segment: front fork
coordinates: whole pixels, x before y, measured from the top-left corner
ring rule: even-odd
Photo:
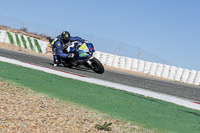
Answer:
[[[90,61],[94,58],[96,58],[92,56],[91,58],[90,58],[86,61],[87,65],[93,69],[95,68],[92,66],[92,61]]]

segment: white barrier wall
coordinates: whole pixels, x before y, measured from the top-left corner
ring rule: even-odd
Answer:
[[[161,76],[163,69],[164,65],[159,63],[157,67],[157,69],[155,73],[155,76],[161,77]]]
[[[110,54],[98,51],[97,50],[94,54],[95,57],[100,60],[103,64],[114,67],[118,68],[125,69],[129,70],[146,74],[164,78],[176,81],[180,81],[180,82],[192,84],[196,85],[200,85],[200,71],[191,70],[185,69],[179,67],[179,68],[175,66],[169,66],[169,65],[146,61],[133,58],[132,58]]]
[[[152,66],[150,68],[149,74],[154,76],[156,72],[158,64],[154,62],[150,65]]]
[[[168,78],[169,79],[173,80],[174,79],[177,68],[178,67],[172,66],[171,66],[169,71]]]
[[[139,60],[137,59],[133,59],[132,61],[132,65],[131,70],[136,71],[137,71]]]
[[[132,58],[110,54],[103,52],[97,51],[93,54],[97,59],[101,61],[101,63],[110,66],[118,68],[125,69],[150,75],[156,76],[172,80],[196,85],[200,85],[200,71],[191,70],[180,68],[178,68],[174,66],[169,66],[169,65],[146,61],[133,58]],[[24,35],[18,34],[16,34],[9,32],[10,36],[12,36],[13,41],[13,45],[19,46],[18,42],[22,48],[26,48],[25,47],[24,43],[25,41],[27,46],[27,49],[32,50],[34,49],[35,52],[39,52],[38,46],[35,43],[35,39]],[[11,43],[11,39],[10,39],[7,31],[1,30],[0,31],[0,42],[8,43],[10,44]],[[48,42],[40,41],[42,40],[37,40],[40,50],[41,48],[42,53],[47,53],[47,48],[49,44]],[[23,43],[22,36],[25,40]],[[17,43],[17,35],[19,40]]]
[[[130,70],[132,66],[132,58],[127,57],[125,58],[125,62],[126,66],[125,64],[125,69],[126,69]]]
[[[138,63],[138,67],[137,71],[139,72],[143,72],[145,63],[145,61],[141,60],[139,60]]]
[[[114,55],[113,62],[112,66],[118,68],[119,66],[119,64],[120,56],[116,55]],[[95,53],[96,53],[96,52],[95,51]]]
[[[196,85],[200,85],[200,71],[198,71],[194,80],[194,84]]]
[[[146,61],[144,67],[144,69],[143,73],[145,74],[149,74],[152,63],[153,62],[150,62]]]
[[[184,69],[182,68],[177,68],[177,69],[174,79],[176,81],[181,81],[181,77],[183,73]]]
[[[15,45],[15,46],[19,46],[20,47],[25,48],[24,42],[25,44],[26,42],[27,48],[27,49],[31,50],[35,52],[42,53],[46,54],[47,53],[47,49],[49,44],[48,42],[43,41],[30,37],[29,37],[25,35],[17,34],[10,32],[8,32],[4,30],[0,30],[0,42],[2,42]],[[23,36],[24,40],[23,41],[21,36]],[[13,43],[10,41],[13,40]],[[38,44],[36,43],[37,41],[38,43]],[[30,38],[30,42],[29,40]]]
[[[168,65],[164,65],[163,68],[163,70],[161,74],[161,77],[166,78],[168,78],[169,70],[170,70],[170,66]]]
[[[110,66],[116,67],[117,68],[126,69],[142,73],[159,77],[161,77],[172,80],[196,85],[200,85],[200,71],[191,70],[180,68],[178,68],[174,66],[169,66],[169,65],[152,62],[151,62],[140,60],[133,58],[125,57],[111,54],[103,53],[105,52],[96,51],[94,54],[94,56],[98,59],[104,64]]]

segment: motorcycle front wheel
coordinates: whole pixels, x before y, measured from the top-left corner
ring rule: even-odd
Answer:
[[[97,73],[101,74],[104,73],[104,68],[102,64],[98,59],[94,58],[89,61],[93,62],[91,64],[92,66],[92,70]]]

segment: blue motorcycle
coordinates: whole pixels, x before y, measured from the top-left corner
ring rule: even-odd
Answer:
[[[80,65],[84,65],[86,67],[91,69],[95,72],[100,74],[104,73],[104,67],[100,61],[96,58],[93,55],[94,51],[95,53],[94,47],[92,43],[88,43],[86,42],[82,43],[77,41],[76,42],[72,42],[68,44],[63,46],[63,48],[62,48],[64,53],[74,53],[75,57],[72,59],[70,58],[62,59],[62,64],[67,67],[79,67]],[[50,41],[51,43],[51,40]]]

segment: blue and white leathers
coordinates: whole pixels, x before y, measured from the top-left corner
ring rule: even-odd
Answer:
[[[70,43],[74,41],[78,41],[83,43],[85,41],[81,38],[76,36],[77,37],[71,37],[69,42],[65,43],[61,40],[61,35],[57,36],[51,43],[52,45],[53,57],[54,59],[58,59],[58,57],[62,58],[66,58],[71,54],[69,53],[63,53],[63,48],[62,50],[64,44]]]

